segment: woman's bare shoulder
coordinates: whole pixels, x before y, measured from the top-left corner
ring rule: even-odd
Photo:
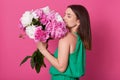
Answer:
[[[65,36],[60,39],[59,41],[68,41],[70,37],[71,33],[69,31]]]
[[[71,41],[72,40],[76,37],[74,36],[73,35],[73,34],[69,32],[65,35],[67,36],[62,37],[59,41],[59,43],[70,43]]]

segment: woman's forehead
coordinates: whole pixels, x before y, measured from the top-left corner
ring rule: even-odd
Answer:
[[[74,13],[71,8],[67,8],[65,12],[65,14],[69,15],[73,15]]]

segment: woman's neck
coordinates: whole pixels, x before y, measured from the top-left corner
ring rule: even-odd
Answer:
[[[75,28],[71,28],[68,30],[72,33],[77,33],[77,28],[73,27]]]

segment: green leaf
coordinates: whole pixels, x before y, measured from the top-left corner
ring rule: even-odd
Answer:
[[[35,66],[35,64],[34,59],[32,57],[30,61],[31,67],[33,70]]]
[[[35,69],[37,73],[39,73],[42,66],[46,67],[45,63],[44,62],[44,57],[38,49],[36,51],[35,50],[32,56],[32,57],[34,64]]]
[[[35,67],[36,72],[39,73],[41,68],[41,65],[40,64],[36,64]]]
[[[34,18],[32,20],[32,24],[34,25],[38,25],[39,27],[40,23],[39,20]]]
[[[32,58],[34,58],[37,54],[35,50],[33,54],[32,53]]]
[[[45,67],[46,67],[45,63],[44,62],[44,57],[39,50],[38,48],[37,50],[33,52],[32,56],[27,56],[21,61],[20,66],[24,63],[30,58],[31,58],[30,61],[31,68],[34,69],[35,67],[36,72],[39,73],[42,66]]]
[[[35,67],[36,72],[39,73],[42,66],[46,67],[45,63],[44,62],[44,57],[39,50],[38,48],[37,50],[33,52],[32,56],[27,56],[21,61],[20,66],[24,63],[30,58],[31,58],[30,61],[31,68],[34,69]]]
[[[32,57],[30,56],[26,56],[22,61],[20,64],[20,66],[24,63],[30,58]]]

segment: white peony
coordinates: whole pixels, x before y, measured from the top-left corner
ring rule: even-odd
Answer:
[[[47,6],[43,8],[42,9],[45,14],[47,14],[51,11],[50,10],[49,6]]]
[[[32,20],[34,17],[32,13],[32,11],[27,11],[22,15],[21,19],[20,19],[23,26],[24,27],[29,26],[32,22]]]
[[[32,25],[33,26],[30,26],[26,27],[26,31],[25,29],[27,36],[28,34],[29,38],[34,39],[35,37],[35,35],[36,27]]]
[[[55,17],[58,22],[63,22],[63,20],[59,13],[57,13],[56,12]]]

